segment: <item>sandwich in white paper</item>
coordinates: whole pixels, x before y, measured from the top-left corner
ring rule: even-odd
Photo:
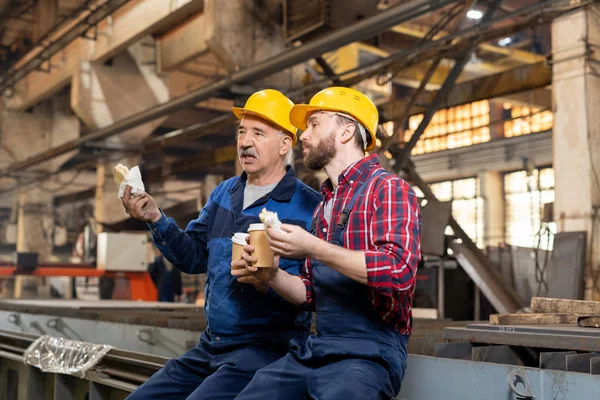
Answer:
[[[269,227],[277,231],[281,231],[281,223],[276,212],[267,211],[264,207],[259,215],[259,217],[260,221],[267,227]]]
[[[143,193],[145,192],[145,188],[141,177],[141,173],[138,166],[128,169],[124,164],[119,164],[113,168],[113,175],[114,179],[119,185],[118,199],[122,199],[126,186],[131,186],[132,189],[131,192],[132,195]]]

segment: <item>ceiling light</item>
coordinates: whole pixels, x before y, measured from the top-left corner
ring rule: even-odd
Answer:
[[[467,16],[470,20],[471,19],[477,20],[482,18],[483,17],[483,13],[481,11],[472,9],[467,12]]]
[[[512,41],[511,37],[506,37],[498,41],[498,45],[501,46],[505,46],[509,45]]]

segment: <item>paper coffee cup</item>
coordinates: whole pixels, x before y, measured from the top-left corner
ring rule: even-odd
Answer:
[[[247,243],[245,238],[249,235],[247,233],[243,233],[235,233],[231,240],[232,240],[232,261],[236,260],[240,260],[243,248]],[[231,267],[234,269],[242,269],[245,267]]]
[[[250,224],[248,231],[250,238],[250,244],[254,247],[255,251],[252,255],[257,258],[257,262],[252,265],[255,267],[263,267],[267,268],[273,266],[273,262],[274,254],[270,248],[265,225],[261,223]]]

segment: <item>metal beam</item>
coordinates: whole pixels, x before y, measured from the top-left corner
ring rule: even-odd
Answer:
[[[444,100],[455,85],[458,78],[462,72],[465,66],[470,59],[475,49],[475,44],[462,53],[456,60],[455,64],[443,84],[441,88],[434,97],[432,102],[427,109],[422,120],[409,141],[402,149],[396,158],[395,168],[397,172],[401,171],[404,166],[409,159],[412,150],[429,124],[434,115],[441,107]],[[489,22],[493,17],[496,7],[503,0],[496,0],[486,11],[482,19],[482,24]],[[441,61],[441,58],[436,59]]]
[[[497,74],[458,84],[451,90],[441,104],[441,108],[448,108],[477,101],[496,98],[541,88],[551,84],[552,80],[552,70],[544,63],[527,65]],[[403,117],[407,100],[399,99],[390,102],[382,107],[382,120],[394,120]],[[417,102],[424,104],[431,103],[439,92],[422,93]],[[426,108],[421,106],[413,106],[410,110],[410,115],[419,114],[425,112]],[[527,100],[527,95],[523,95],[523,100]]]
[[[13,67],[0,79],[0,93],[2,93],[7,89],[12,87],[17,82],[31,72],[40,69],[44,63],[70,43],[82,36],[101,21],[130,0],[109,0],[92,10],[74,26],[58,37],[55,38],[46,45],[42,46],[42,49],[32,58],[27,62],[17,68]]]
[[[353,42],[367,39],[391,27],[443,7],[458,0],[412,0],[369,18],[365,19],[345,28],[338,30],[300,47],[281,54],[247,69],[233,74],[226,78],[213,83],[168,102],[154,107],[117,122],[105,128],[96,131],[84,137],[40,153],[23,161],[15,163],[0,171],[0,175],[35,165],[76,149],[84,142],[110,137],[183,108],[189,107],[203,100],[207,100],[220,91],[236,83],[246,83],[256,81],[307,60],[315,58],[326,52]]]

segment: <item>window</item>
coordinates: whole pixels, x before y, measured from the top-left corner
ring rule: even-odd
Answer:
[[[431,189],[439,201],[452,201],[452,214],[455,219],[469,236],[479,247],[483,247],[483,200],[480,196],[479,191],[479,181],[476,177],[458,180],[439,182],[430,185]],[[423,197],[422,193],[418,188],[414,188],[418,196]],[[451,234],[452,230],[447,227],[447,233]]]
[[[518,106],[508,103],[504,103],[503,108],[508,115],[505,115],[506,119],[511,119],[504,122],[504,137],[510,137],[519,136],[532,133],[546,131],[553,128],[553,115],[551,111],[547,110],[542,111],[542,109],[523,106]]]
[[[507,243],[512,245],[535,248],[537,244],[537,235],[541,228],[544,205],[554,201],[554,170],[550,168],[534,169],[528,177],[527,171],[518,171],[504,175],[504,182],[506,219],[505,235]],[[548,246],[546,236],[541,239],[541,249],[551,250],[552,243]],[[547,224],[552,231],[556,233],[556,225],[553,221]]]
[[[486,142],[490,140],[490,110],[488,100],[481,101],[438,111],[434,116],[412,152],[413,155],[421,154],[450,149]],[[405,132],[404,139],[407,143],[423,119],[423,113],[409,117],[408,128]]]

